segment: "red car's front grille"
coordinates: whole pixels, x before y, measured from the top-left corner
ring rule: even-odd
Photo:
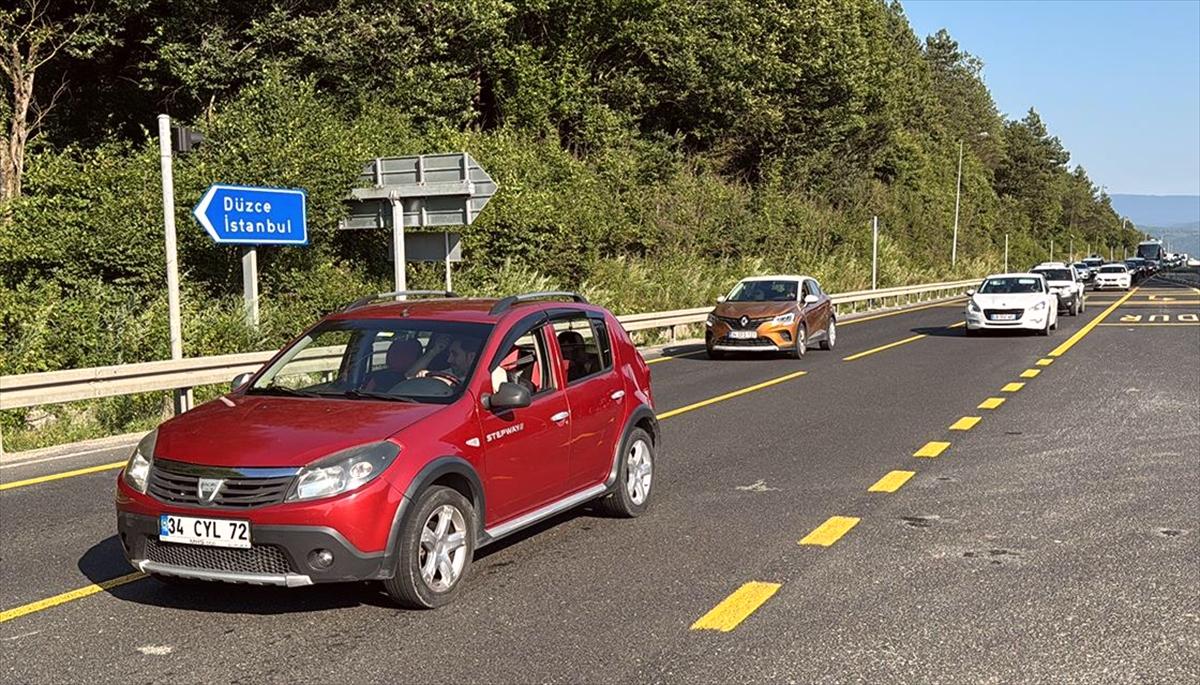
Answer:
[[[238,508],[248,508],[284,502],[295,475],[273,475],[269,477],[231,477],[229,469],[207,468],[166,460],[156,459],[152,468],[148,493],[161,501],[173,504]],[[212,501],[200,499],[199,479],[211,477],[223,480]]]

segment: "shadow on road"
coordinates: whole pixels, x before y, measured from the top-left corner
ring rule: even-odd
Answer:
[[[171,609],[216,613],[269,615],[312,612],[363,606],[398,609],[379,583],[371,581],[323,584],[299,588],[289,588],[196,581],[173,584],[150,577],[107,589],[108,594],[122,601]],[[578,518],[608,518],[593,504],[571,510],[513,534],[476,552],[471,576],[491,575],[514,563],[511,559],[488,563],[489,557],[520,544],[558,526]],[[114,535],[95,544],[78,560],[77,567],[93,583],[98,584],[134,572],[125,558],[118,538]]]

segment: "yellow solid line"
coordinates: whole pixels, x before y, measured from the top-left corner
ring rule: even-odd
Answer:
[[[930,441],[923,446],[912,455],[915,457],[932,458],[937,457],[945,451],[950,446],[950,442]]]
[[[842,327],[849,325],[893,316],[937,307],[943,307],[955,304],[954,302],[943,302],[911,307],[889,312],[848,320],[843,322],[839,320],[838,325]]]
[[[1053,350],[1047,356],[1055,358],[1061,356],[1089,333],[1110,314],[1123,304],[1134,294],[1139,290],[1135,287],[1107,308],[1068,339]]]
[[[842,360],[847,362],[851,361],[908,343],[927,337],[927,334],[920,334],[905,339],[894,342],[846,357]]]
[[[682,354],[662,356],[646,361],[647,365],[668,361],[679,358],[695,356],[706,353],[702,350]]]
[[[1037,361],[1036,364],[1043,367],[1048,366],[1053,363],[1054,360],[1050,358],[1042,358]]]
[[[1040,374],[1040,370],[1036,369],[1027,369],[1020,374],[1021,378],[1031,379],[1036,377]]]
[[[859,523],[860,518],[854,517],[832,516],[797,543],[801,545],[814,545],[828,547],[832,545]]]
[[[781,584],[775,583],[753,581],[743,585],[691,625],[691,630],[715,630],[727,633],[733,630],[779,590]]]
[[[963,431],[968,431],[981,421],[981,417],[975,416],[966,416],[962,417],[950,426],[950,430]]]
[[[1104,323],[1098,324],[1098,326],[1113,327],[1119,327],[1158,326],[1189,326],[1191,327],[1200,326],[1200,322],[1146,322],[1144,323],[1130,322],[1124,323]]]
[[[144,578],[145,574],[141,572],[134,572],[129,574],[60,594],[52,597],[27,604],[0,612],[0,623],[56,606]]]
[[[893,470],[887,474],[878,481],[868,488],[868,492],[878,492],[891,493],[896,491],[912,477],[915,475],[915,471]]]
[[[982,409],[996,409],[1005,402],[1004,398],[989,397],[986,400],[979,404],[977,408]]]
[[[1021,382],[1010,382],[1005,385],[1001,388],[1002,392],[1016,392],[1024,387],[1025,383]]]
[[[658,414],[657,418],[661,421],[697,409],[759,390],[806,375],[807,371],[798,371],[770,380],[727,393],[708,399]]]
[[[105,471],[122,467],[126,464],[126,460],[85,468],[7,483],[0,484],[0,491],[61,479]]]

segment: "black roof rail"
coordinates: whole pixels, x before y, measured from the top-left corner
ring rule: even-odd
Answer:
[[[415,296],[422,296],[438,298],[455,298],[459,297],[455,292],[446,290],[405,290],[377,294],[363,297],[356,300],[346,305],[337,311],[347,311],[358,308],[377,301],[380,301],[400,296],[408,297]]]
[[[496,315],[508,310],[514,305],[523,302],[546,299],[556,300],[567,299],[576,303],[587,304],[588,300],[579,293],[567,291],[546,291],[542,292],[533,292],[510,296],[500,299],[489,311],[489,315]]]

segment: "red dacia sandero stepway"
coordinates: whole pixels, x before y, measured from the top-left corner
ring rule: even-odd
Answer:
[[[635,517],[647,508],[660,441],[647,365],[613,315],[574,293],[534,293],[499,299],[461,299],[448,292],[435,299],[398,299],[435,294],[411,291],[364,299],[330,315],[292,342],[256,373],[238,376],[230,393],[163,423],[141,441],[118,477],[116,497],[119,536],[131,565],[167,582],[202,580],[289,586],[378,579],[397,603],[414,608],[438,607],[452,600],[461,588],[476,549],[569,508],[594,499],[615,515]]]

